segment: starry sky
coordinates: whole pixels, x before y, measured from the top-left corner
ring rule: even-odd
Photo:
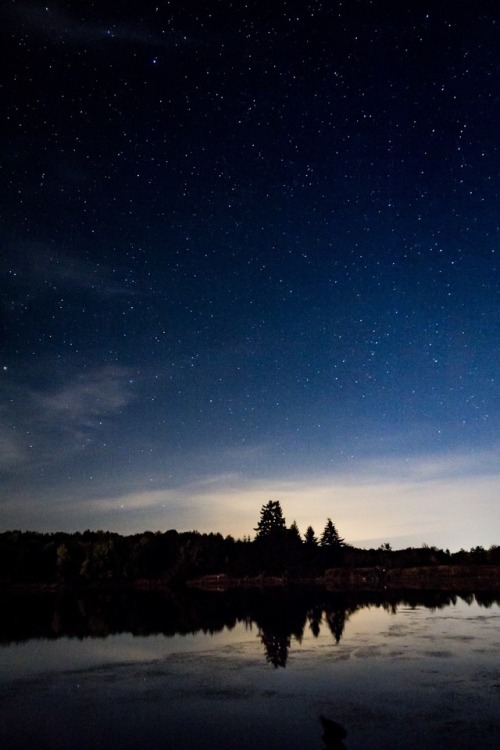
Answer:
[[[500,544],[499,239],[499,15],[496,1],[272,0],[117,2],[6,0],[0,10],[1,43],[7,63],[2,69],[2,163],[0,527],[46,531],[104,529],[125,533],[172,529],[252,536],[263,502],[280,500],[287,522],[321,531],[329,516],[348,543],[368,547],[390,542],[395,548],[427,544],[453,549]]]

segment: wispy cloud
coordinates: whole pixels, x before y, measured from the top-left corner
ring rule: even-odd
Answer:
[[[421,482],[472,475],[496,474],[498,470],[498,464],[499,448],[491,448],[486,450],[450,451],[439,454],[427,454],[415,455],[404,458],[398,457],[384,457],[365,460],[359,463],[358,469],[360,474],[370,480],[370,476],[388,476]]]
[[[370,468],[357,474],[337,473],[315,476],[253,480],[228,476],[221,479],[218,485],[211,480],[184,488],[186,497],[194,497],[201,507],[211,509],[211,514],[203,513],[205,519],[211,517],[212,527],[231,533],[252,533],[261,505],[271,499],[280,500],[288,523],[295,519],[303,533],[309,524],[318,532],[322,530],[328,516],[332,518],[347,541],[369,547],[389,540],[394,546],[418,545],[424,542],[452,548],[482,544],[487,546],[498,542],[496,531],[500,524],[500,510],[497,499],[500,494],[500,470],[479,474],[478,469],[484,460],[489,466],[489,456],[469,457],[470,472],[453,475],[449,470],[452,459],[446,456],[440,473],[435,466],[431,477],[422,458],[420,476],[416,466],[414,476],[402,476],[402,467],[392,476],[383,471],[376,475]],[[456,456],[457,463],[465,458]]]
[[[106,366],[101,368],[89,370],[67,379],[62,383],[42,390],[2,383],[2,393],[4,404],[0,426],[0,441],[4,447],[1,463],[4,469],[25,470],[47,463],[58,462],[87,441],[92,439],[104,421],[120,414],[134,398],[129,371],[125,368]]]
[[[166,529],[215,531],[236,536],[253,535],[261,506],[272,498],[281,502],[288,525],[295,519],[303,533],[310,524],[319,535],[330,516],[343,537],[352,544],[368,548],[389,541],[395,548],[425,543],[451,549],[498,544],[500,480],[497,445],[482,451],[463,451],[407,456],[399,458],[382,456],[354,461],[330,471],[274,470],[265,461],[265,450],[256,446],[226,452],[217,462],[215,452],[197,465],[189,477],[172,475],[172,457],[161,453],[162,466],[156,463],[146,470],[140,463],[131,464],[128,471],[116,475],[116,468],[103,471],[105,456],[96,443],[99,472],[92,480],[81,475],[62,483],[55,492],[43,485],[26,499],[20,487],[3,508],[4,524],[11,515],[18,525],[33,527],[33,518],[46,529],[60,528],[64,518],[69,530],[77,528],[107,528],[124,533]],[[101,423],[123,414],[135,397],[127,369],[106,367],[83,373],[43,391],[18,392],[14,401],[25,398],[25,405],[15,423],[8,424],[14,413],[4,410],[4,427],[0,431],[0,444],[5,447],[4,464],[19,476],[37,462],[56,467],[79,452],[84,444],[100,433]],[[261,472],[255,471],[254,461],[260,462]]]
[[[16,31],[20,28],[26,33],[36,35],[54,43],[71,42],[81,45],[96,42],[106,42],[111,43],[115,41],[146,45],[152,44],[166,46],[170,41],[177,40],[177,36],[172,32],[167,39],[149,27],[139,22],[133,26],[121,23],[108,14],[109,21],[82,18],[53,5],[46,5],[27,1],[14,3],[6,10],[7,16],[11,23],[15,22]],[[105,12],[100,18],[105,18]]]
[[[78,254],[60,247],[38,242],[18,241],[14,239],[4,247],[3,268],[3,280],[10,292],[10,305],[16,307],[16,302],[32,302],[36,300],[77,291],[84,291],[93,295],[104,297],[127,296],[134,294],[122,280],[123,274],[117,273],[117,269],[109,268],[103,262],[95,263],[87,261]]]
[[[3,408],[0,412],[0,469],[7,469],[21,464],[25,460],[26,454],[21,441],[21,437],[16,431],[16,429],[9,417],[7,409]]]
[[[72,381],[55,390],[48,393],[32,393],[33,401],[38,402],[40,414],[44,420],[49,421],[86,425],[91,424],[97,419],[115,413],[128,404],[131,399],[130,391],[125,383],[129,372],[124,368],[116,368],[108,366],[101,369],[83,373]]]
[[[474,456],[444,456],[439,470],[438,461],[429,472],[427,457],[415,458],[412,472],[408,472],[407,461],[392,462],[391,473],[381,460],[378,474],[373,468],[373,462],[368,461],[353,474],[347,472],[288,477],[251,478],[231,472],[208,475],[175,487],[165,482],[164,487],[150,490],[133,486],[116,495],[109,494],[102,498],[94,497],[90,503],[81,502],[81,514],[91,514],[98,526],[108,526],[123,533],[132,533],[148,528],[153,530],[171,528],[181,530],[216,531],[237,536],[253,535],[261,506],[270,499],[280,500],[288,525],[295,519],[303,533],[310,524],[320,534],[328,517],[333,519],[341,535],[350,543],[366,547],[389,541],[394,547],[419,546],[423,543],[455,549],[477,545],[489,546],[498,542],[496,531],[500,524],[500,512],[497,501],[500,491],[500,471],[477,474],[479,467],[490,462],[490,454]],[[471,472],[453,475],[449,468],[466,460]]]

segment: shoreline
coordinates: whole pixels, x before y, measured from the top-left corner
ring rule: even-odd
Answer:
[[[500,591],[500,566],[479,566],[439,565],[430,566],[391,568],[371,567],[348,568],[340,567],[327,569],[322,576],[311,577],[271,576],[265,575],[236,577],[224,574],[205,575],[187,582],[187,587],[213,591],[226,591],[230,589],[240,589],[259,588],[263,589],[284,588],[323,588],[328,591],[376,591],[417,590],[454,591],[467,590]]]
[[[265,574],[242,576],[236,576],[223,573],[205,575],[182,582],[173,583],[164,579],[138,579],[133,581],[115,580],[96,581],[84,584],[80,581],[71,584],[59,582],[0,582],[0,596],[14,594],[20,595],[63,594],[80,592],[121,591],[125,592],[158,591],[172,592],[184,589],[193,589],[216,592],[253,589],[271,590],[276,589],[323,589],[329,592],[371,591],[375,592],[411,590],[456,592],[463,591],[500,591],[500,566],[486,565],[433,565],[413,567],[338,567],[326,569],[322,575],[310,576],[270,575]]]

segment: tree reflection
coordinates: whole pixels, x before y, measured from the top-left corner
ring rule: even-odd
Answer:
[[[276,668],[281,667],[286,667],[288,656],[288,652],[291,642],[291,640],[289,636],[277,633],[260,631],[259,633],[265,652],[266,661],[271,664]]]
[[[394,614],[399,607],[426,607],[433,610],[453,605],[460,597],[469,605],[475,602],[484,608],[500,602],[499,592],[474,594],[466,591],[459,596],[455,593],[414,591],[397,594],[393,592],[363,593],[334,593],[315,589],[266,592],[262,590],[230,590],[223,593],[188,591],[184,593],[123,591],[87,592],[76,595],[62,594],[14,595],[4,596],[1,601],[0,640],[4,644],[37,638],[86,637],[102,638],[112,634],[127,633],[144,636],[162,634],[167,637],[198,632],[213,633],[232,628],[242,622],[248,629],[255,625],[262,644],[266,662],[277,668],[286,666],[292,641],[300,642],[308,631],[316,638],[329,632],[336,643],[340,642],[350,617],[358,610],[369,607],[382,608]]]
[[[307,614],[307,618],[309,621],[309,627],[314,637],[316,638],[320,635],[321,626],[323,615],[323,608],[320,606],[315,606],[309,610]]]
[[[335,639],[336,643],[339,643],[344,631],[346,619],[346,609],[334,609],[326,613],[326,621],[329,629]]]

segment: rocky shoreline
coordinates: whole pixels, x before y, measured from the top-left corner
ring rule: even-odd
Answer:
[[[188,582],[188,587],[216,591],[224,591],[235,588],[270,588],[294,586],[322,587],[329,591],[345,591],[356,590],[371,591],[408,589],[446,591],[481,590],[500,590],[500,566],[435,565],[430,566],[389,568],[375,567],[331,568],[325,571],[324,575],[315,577],[297,577],[261,575],[257,576],[234,577],[223,574],[203,576]]]
[[[204,575],[183,583],[190,589],[222,592],[236,589],[321,588],[331,592],[364,591],[368,592],[414,590],[455,592],[466,591],[500,591],[500,566],[488,565],[431,565],[427,566],[385,567],[380,566],[364,567],[336,567],[325,570],[323,574],[315,576],[270,575],[264,574],[253,576],[232,576],[224,573]],[[144,578],[130,581],[109,580],[75,585],[51,582],[25,583],[0,583],[0,594],[23,594],[62,593],[69,590],[107,591],[158,591],[179,588],[179,584],[173,587],[170,581],[161,578],[148,580]]]

